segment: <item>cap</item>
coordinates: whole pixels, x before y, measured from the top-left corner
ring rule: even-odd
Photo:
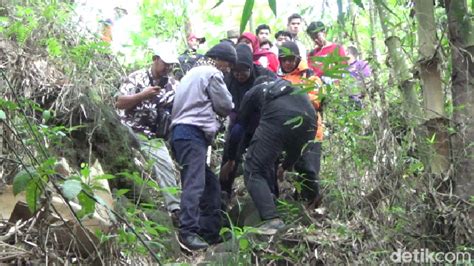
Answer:
[[[235,64],[237,60],[237,56],[235,48],[229,43],[227,42],[221,42],[210,49],[205,55],[208,57],[220,59],[229,62],[233,64]]]
[[[233,30],[228,30],[227,33],[227,38],[229,39],[234,38],[238,38],[240,37],[240,33],[239,30],[235,29],[231,29]]]
[[[178,63],[178,57],[173,47],[170,43],[160,43],[158,44],[153,46],[152,48],[153,54],[160,57],[165,63],[169,64]]]
[[[206,39],[205,37],[197,37],[197,35],[192,33],[188,36],[188,40],[187,38],[188,41],[192,39],[194,39],[198,40],[200,44],[201,44],[205,43]]]

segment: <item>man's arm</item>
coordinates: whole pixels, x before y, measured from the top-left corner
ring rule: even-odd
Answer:
[[[239,123],[246,128],[250,121],[253,116],[260,111],[263,106],[264,98],[262,85],[258,85],[253,87],[248,91],[245,94],[240,105],[239,114],[237,119],[237,123]]]
[[[118,96],[116,104],[115,103],[116,108],[128,110],[134,107],[138,104],[147,99],[149,99],[159,94],[161,88],[156,86],[152,86],[147,88],[140,92],[136,94],[128,95],[122,95]]]
[[[208,93],[212,103],[214,110],[218,115],[222,116],[226,116],[232,111],[233,107],[232,96],[228,90],[224,82],[222,74],[214,74],[210,79],[208,89]]]

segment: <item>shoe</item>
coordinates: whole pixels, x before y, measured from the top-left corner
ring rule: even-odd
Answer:
[[[323,196],[320,194],[319,194],[311,200],[308,204],[307,207],[311,209],[316,209],[320,207],[323,199]]]
[[[178,238],[180,244],[183,248],[188,250],[191,251],[196,250],[205,249],[209,247],[209,244],[204,241],[197,235],[190,235],[183,237],[180,234]]]
[[[268,220],[263,223],[262,225],[257,228],[257,232],[260,234],[267,235],[272,235],[276,234],[279,230],[283,229],[285,226],[284,222],[279,218],[275,218],[275,219]]]
[[[172,211],[170,216],[171,216],[172,223],[175,228],[179,228],[180,223],[179,219],[180,215],[180,210],[178,209],[176,209]]]
[[[206,238],[202,238],[210,245],[215,245],[232,239],[233,237],[232,233],[229,231],[225,231],[222,235],[218,235],[218,236],[211,239]]]

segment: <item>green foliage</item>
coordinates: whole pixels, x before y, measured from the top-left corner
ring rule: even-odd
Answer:
[[[66,199],[71,200],[78,196],[82,189],[82,185],[80,181],[78,180],[71,179],[65,181],[62,186],[62,192]]]
[[[354,3],[358,6],[363,9],[365,9],[363,4],[362,1],[363,0],[353,0],[353,4]]]
[[[290,119],[283,124],[286,125],[290,125],[295,124],[292,127],[292,129],[299,128],[297,127],[301,126],[304,120],[302,116],[297,116],[295,117],[291,119]]]
[[[241,20],[240,25],[240,32],[243,33],[249,20],[252,14],[254,4],[254,0],[246,0],[244,6]]]
[[[63,55],[62,46],[56,38],[52,38],[52,37],[43,41],[43,42],[47,47],[48,54],[52,57],[59,57]]]
[[[276,0],[268,0],[268,3],[274,15],[277,16],[277,9]]]
[[[30,182],[32,180],[37,176],[35,170],[31,168],[22,170],[18,173],[15,176],[13,180],[13,191],[14,195],[16,195],[25,190],[28,185]]]
[[[43,184],[44,178],[41,178],[40,174],[41,173],[30,167],[29,167],[19,172],[14,178],[13,183],[13,192],[15,196],[21,192],[25,191],[25,196],[29,209],[34,213],[37,209],[37,205],[41,195],[43,191]]]

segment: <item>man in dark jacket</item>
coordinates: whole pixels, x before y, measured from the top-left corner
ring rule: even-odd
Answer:
[[[283,80],[270,81],[254,87],[245,94],[240,107],[238,121],[246,128],[256,110],[261,110],[261,117],[257,128],[252,138],[247,152],[244,173],[245,184],[264,223],[259,229],[261,234],[274,234],[279,229],[284,227],[283,221],[279,218],[274,201],[275,187],[274,166],[279,156],[285,151],[286,156],[279,170],[280,174],[286,170],[291,169],[300,156],[302,149],[306,143],[314,138],[317,117],[307,93],[299,92],[297,88],[291,86],[290,82]]]
[[[241,129],[241,125],[236,124],[236,119],[241,102],[246,92],[252,87],[255,80],[261,76],[267,76],[272,79],[276,79],[276,75],[269,70],[259,65],[253,63],[252,53],[249,47],[243,44],[236,45],[237,57],[237,62],[230,74],[226,76],[225,81],[228,88],[232,96],[232,100],[234,104],[234,108],[231,113],[228,129],[228,134],[224,148],[220,178],[221,187],[222,191],[226,192],[228,197],[231,197],[233,183],[236,176],[237,167],[240,162],[245,149],[248,145],[253,133],[250,129],[246,135]],[[251,126],[255,130],[259,117],[257,113],[252,117]]]

